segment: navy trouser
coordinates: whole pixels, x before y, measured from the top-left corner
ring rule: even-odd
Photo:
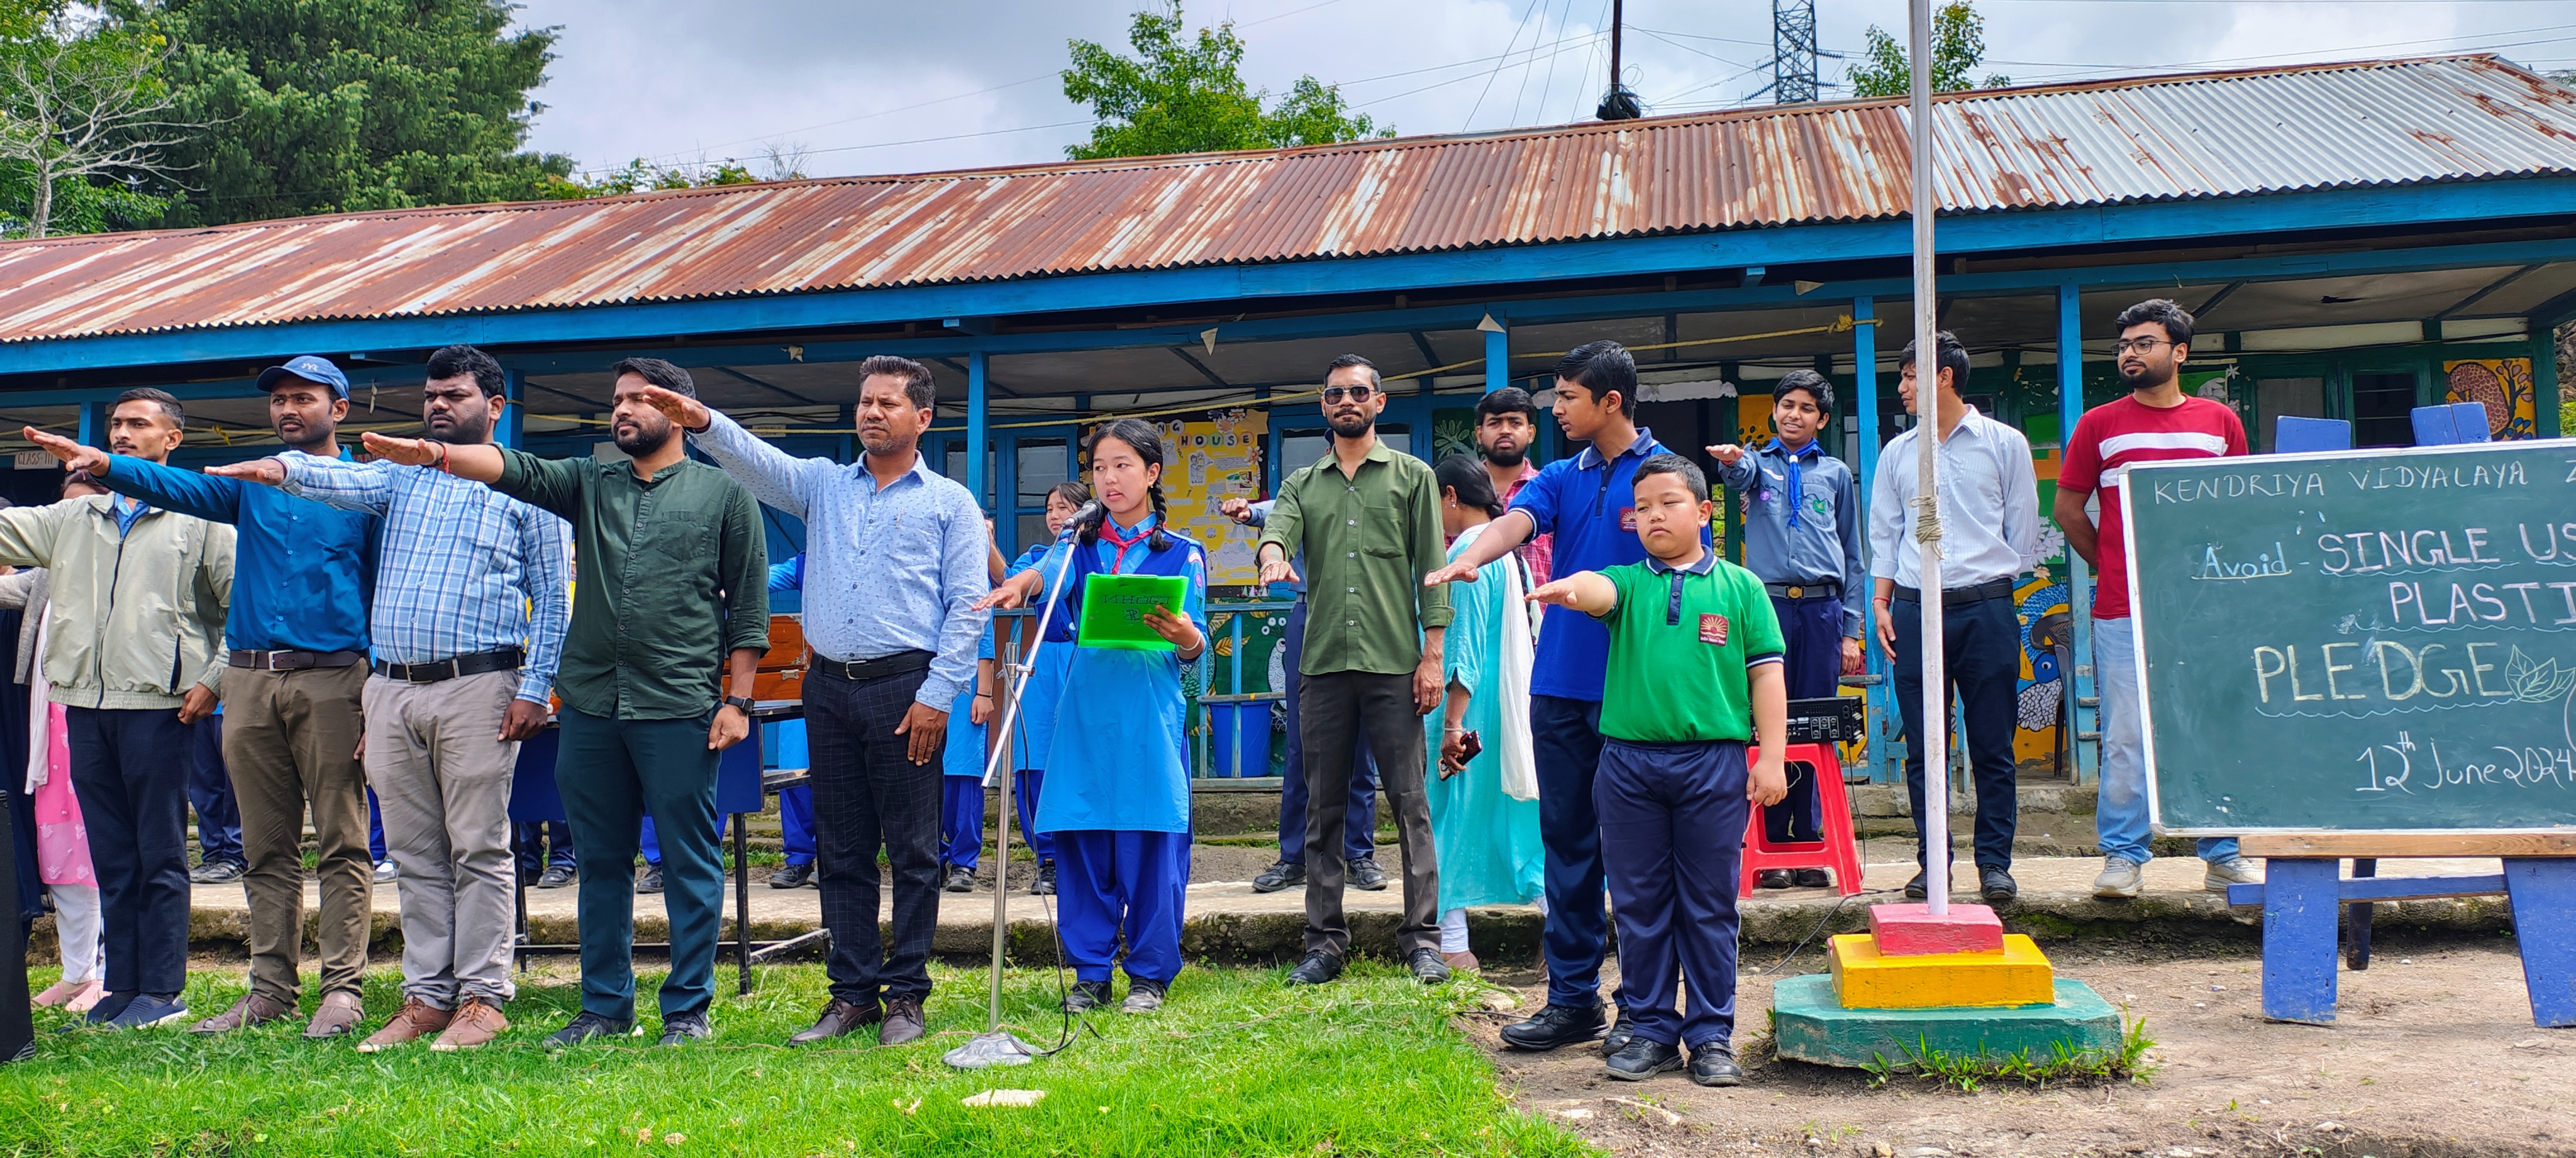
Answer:
[[[374,789],[370,786],[367,791],[370,830],[369,845],[372,862],[380,865],[390,859],[382,821],[381,806]]]
[[[566,706],[557,714],[561,725],[557,783],[576,842],[584,851],[577,907],[581,946],[582,1002],[584,1010],[620,1021],[634,1017],[635,989],[632,959],[635,894],[629,869],[638,851],[641,821],[647,808],[664,819],[675,837],[663,847],[667,889],[663,899],[669,919],[670,969],[659,994],[662,1017],[705,1011],[711,1002],[725,873],[717,842],[716,780],[720,752],[705,747],[710,717],[627,721],[588,715]]]
[[[1549,981],[1548,1005],[1570,1008],[1595,1008],[1599,1003],[1599,974],[1607,939],[1600,824],[1596,809],[1594,783],[1603,743],[1598,728],[1601,706],[1598,702],[1532,694],[1530,708],[1535,770],[1539,785],[1540,829],[1544,853],[1544,890],[1548,905],[1543,928],[1543,950]]]
[[[1307,603],[1301,595],[1289,614],[1284,641],[1284,671],[1288,673],[1285,693],[1287,732],[1281,790],[1280,861],[1293,864],[1304,864],[1308,794],[1301,726],[1299,675]],[[1346,861],[1373,857],[1377,800],[1376,766],[1364,727],[1356,732],[1344,824]]]
[[[1943,722],[1946,727],[1953,703],[1959,706],[1976,794],[1975,863],[1979,868],[2009,869],[2017,818],[2017,780],[2012,741],[2017,719],[2017,683],[2021,656],[2019,626],[2011,599],[1997,598],[1944,608],[1945,672],[1950,685],[1944,698]],[[1913,599],[1898,597],[1890,610],[1895,630],[1895,685],[1907,741],[1906,781],[1918,833],[1918,864],[1928,864],[1928,844],[1921,831],[1926,788],[1923,747],[1920,607]],[[1949,831],[1943,831],[1945,855],[1953,857]],[[1946,789],[1947,769],[1941,770]]]
[[[208,863],[225,862],[246,863],[238,810],[223,755],[222,737],[223,717],[219,712],[185,728],[189,731],[187,798],[196,815],[201,860]]]
[[[71,781],[82,812],[93,866],[101,893],[108,991],[119,993],[175,994],[184,990],[190,902],[185,829],[186,788],[191,762],[181,757],[190,750],[191,727],[178,721],[175,709],[94,709],[67,707],[66,719]]]
[[[1696,1049],[1711,1041],[1731,1048],[1736,982],[1740,858],[1748,811],[1746,746],[1739,742],[1642,743],[1606,740],[1595,784],[1595,801],[1601,824],[1602,858],[1618,920],[1622,1020],[1646,1040]],[[1676,992],[1687,978],[1688,1013],[1677,1013]]]
[[[1793,600],[1775,596],[1771,599],[1784,639],[1783,669],[1788,699],[1829,697],[1838,694],[1844,605],[1838,597],[1817,596]],[[1764,807],[1764,830],[1771,841],[1819,841],[1821,821],[1814,770],[1798,764],[1787,768],[1787,794],[1780,803]]]
[[[1122,939],[1126,948],[1124,970],[1134,979],[1168,985],[1182,967],[1181,934],[1190,869],[1190,834],[1154,831],[1070,830],[1051,834],[1059,854],[1058,903],[1063,944],[1081,982],[1106,982]]]
[[[891,999],[927,1000],[932,985],[927,970],[940,898],[939,833],[942,763],[936,750],[927,764],[915,765],[908,756],[908,736],[895,734],[928,673],[921,671],[855,682],[817,670],[804,683],[817,828],[822,915],[832,934],[826,963],[831,995],[869,1010]],[[890,946],[881,928],[881,881],[891,885]],[[879,868],[878,850],[885,851],[886,868]]]
[[[961,867],[973,872],[979,865],[983,826],[985,798],[980,776],[943,776],[941,788],[941,862],[944,867]]]
[[[524,875],[536,875],[550,864],[571,868],[578,866],[567,822],[543,821],[513,824],[513,843],[518,870]]]
[[[779,792],[779,807],[785,862],[790,865],[811,864],[816,858],[812,795],[810,786],[796,786]]]

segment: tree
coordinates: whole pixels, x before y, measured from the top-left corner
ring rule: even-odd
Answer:
[[[1262,106],[1269,93],[1250,91],[1237,71],[1246,47],[1230,20],[1187,37],[1181,5],[1175,0],[1163,11],[1139,11],[1132,18],[1129,41],[1137,56],[1123,56],[1093,41],[1069,41],[1072,65],[1061,74],[1067,99],[1090,106],[1098,121],[1088,142],[1067,147],[1067,155],[1076,160],[1319,144],[1395,134],[1365,115],[1352,115],[1338,89],[1303,75],[1269,111]]]
[[[1971,75],[1984,59],[1983,21],[1969,0],[1952,0],[1935,11],[1932,44],[1931,88],[1935,92],[1952,92],[1978,88],[1999,88],[2011,85],[2010,77],[1990,73],[1982,81],[1971,83]],[[1864,62],[1850,67],[1846,76],[1856,96],[1864,97],[1907,96],[1911,91],[1911,66],[1905,43],[1874,25],[1865,31]]]
[[[169,152],[200,126],[175,115],[173,96],[158,74],[169,52],[159,37],[58,2],[11,4],[0,18],[0,206],[0,232],[34,237],[132,226],[158,218],[165,202],[139,188],[147,180],[170,180],[176,169]]]
[[[629,194],[640,191],[695,188],[759,183],[763,179],[752,174],[747,167],[730,159],[719,163],[656,167],[640,157],[593,180],[583,180],[577,175],[558,178],[551,182],[542,195],[553,200],[572,200]]]
[[[161,33],[179,47],[168,71],[182,118],[211,126],[176,151],[188,179],[162,190],[172,197],[168,224],[194,225],[345,211],[542,197],[572,168],[569,158],[523,151],[531,120],[542,108],[527,97],[543,81],[556,29],[509,30],[513,8],[506,0],[106,0],[108,11]]]

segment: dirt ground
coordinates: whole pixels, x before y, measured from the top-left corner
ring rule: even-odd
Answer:
[[[2384,930],[2369,970],[2342,973],[2338,1024],[2330,1028],[2267,1023],[2260,1018],[2260,960],[2250,951],[2215,948],[2194,952],[2097,942],[2048,945],[2056,967],[2145,1019],[2154,1071],[2146,1080],[2043,1089],[2009,1083],[1966,1094],[1905,1076],[1874,1089],[1867,1074],[1774,1059],[1752,1067],[1745,1086],[1704,1090],[1677,1073],[1633,1084],[1605,1079],[1597,1048],[1534,1055],[1500,1049],[1498,1029],[1544,1003],[1543,980],[1535,970],[1488,974],[1523,999],[1522,1009],[1473,1018],[1468,1029],[1493,1054],[1507,1088],[1527,1110],[1548,1114],[1619,1155],[1795,1154],[1941,1158],[1945,1156],[2272,1156],[2478,1158],[2512,1155],[2576,1155],[2576,1031],[2535,1029],[2512,942],[2404,941]],[[1748,1058],[1761,1053],[1773,980],[1824,968],[1813,950],[1769,974],[1777,953],[1756,951],[1739,981],[1737,1046]]]

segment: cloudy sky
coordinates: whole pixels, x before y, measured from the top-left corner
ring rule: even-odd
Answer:
[[[738,158],[760,172],[770,149],[802,152],[807,175],[894,173],[1055,160],[1087,133],[1088,111],[1064,100],[1058,75],[1073,37],[1124,47],[1128,14],[1149,0],[579,0],[520,0],[522,23],[561,29],[532,146],[573,156],[586,171],[613,168],[636,156],[669,165]],[[1246,79],[1276,94],[1307,73],[1339,87],[1359,110],[1410,135],[1557,123],[1588,117],[1607,80],[1610,0],[1191,0],[1185,11],[1193,25],[1232,18],[1247,42]],[[2491,51],[2540,69],[2576,69],[2576,0],[1981,0],[1991,69],[2023,82],[2455,51]],[[1655,114],[1768,102],[1771,0],[1627,0],[1622,71]],[[1902,32],[1903,0],[1816,0],[1821,45],[1856,59],[1871,24]],[[1839,80],[1843,63],[1825,60],[1820,75]]]

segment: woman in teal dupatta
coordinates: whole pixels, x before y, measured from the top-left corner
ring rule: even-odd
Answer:
[[[1438,754],[1436,773],[1427,786],[1437,855],[1443,956],[1453,969],[1477,967],[1467,939],[1466,908],[1480,905],[1537,904],[1543,907],[1543,851],[1528,723],[1528,682],[1533,650],[1525,566],[1517,554],[1507,554],[1479,570],[1476,582],[1450,585],[1453,620],[1446,634],[1446,694],[1442,708],[1426,718],[1427,749]],[[1446,458],[1436,468],[1453,561],[1504,510],[1482,465],[1466,455]]]

